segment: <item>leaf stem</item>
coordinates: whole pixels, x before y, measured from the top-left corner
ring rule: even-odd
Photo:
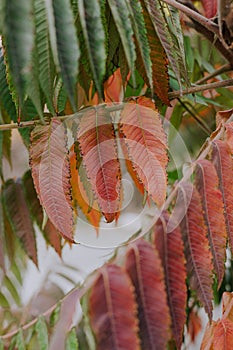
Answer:
[[[221,74],[231,71],[233,68],[231,64],[229,63],[226,64],[217,69],[213,72],[196,81],[194,84],[197,85],[203,84],[204,83],[210,79],[211,79]]]

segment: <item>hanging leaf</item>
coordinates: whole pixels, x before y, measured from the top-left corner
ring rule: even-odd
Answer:
[[[159,38],[165,50],[172,68],[175,74],[181,89],[182,89],[182,83],[181,79],[186,78],[187,74],[183,66],[180,66],[180,63],[184,61],[184,58],[181,57],[181,53],[176,41],[173,36],[172,32],[169,28],[167,15],[164,9],[164,5],[159,0],[153,1],[155,0],[145,0],[144,2],[146,6],[150,16],[152,22]]]
[[[218,321],[214,329],[213,334],[213,349],[229,350],[233,348],[233,322],[229,320],[225,319],[223,319]]]
[[[47,350],[49,346],[48,337],[48,331],[46,323],[44,319],[45,318],[39,317],[38,321],[36,323],[35,328],[37,335],[40,347],[40,350]]]
[[[37,266],[37,255],[35,234],[29,211],[25,200],[23,191],[21,183],[16,183],[12,180],[8,180],[4,185],[2,190],[3,200],[3,204],[6,211],[7,217],[14,233],[19,238],[26,253]]]
[[[139,332],[141,343],[143,349],[150,349],[155,348],[159,350],[165,349],[170,336],[170,318],[165,289],[163,270],[156,250],[147,242],[143,240],[139,240],[130,246],[126,258],[126,269],[134,286],[136,295],[136,299],[138,306]]]
[[[201,0],[201,2],[203,6],[205,14],[206,17],[208,18],[212,18],[216,16],[217,12],[217,0]]]
[[[74,25],[74,21],[71,6],[69,0],[53,0],[54,21],[55,19],[56,36],[58,57],[61,70],[61,75],[71,103],[73,110],[76,111],[76,86],[78,75],[78,64],[80,53],[78,41],[76,33],[76,29]]]
[[[66,335],[70,330],[73,326],[73,317],[74,317],[79,299],[81,296],[82,291],[76,288],[67,295],[63,301],[61,307],[59,318],[57,322],[54,327],[53,332],[49,341],[49,350],[52,350],[65,349]]]
[[[21,1],[13,0],[11,1],[4,1],[4,23],[3,27],[10,70],[19,98],[21,106],[23,105],[25,90],[26,77],[30,70],[31,58],[34,42],[34,24],[32,15],[33,9],[33,0],[23,0]]]
[[[4,229],[5,231],[4,224],[4,220],[2,204],[2,198],[0,198],[0,265],[1,269],[5,272],[5,262],[4,245]]]
[[[70,332],[67,334],[66,341],[66,350],[77,350],[79,349],[78,345],[78,341],[76,333],[76,329],[74,328],[72,328]]]
[[[213,333],[215,328],[217,324],[217,322],[213,321],[211,321],[211,324],[209,321],[206,327],[204,335],[202,341],[201,346],[201,350],[213,350]]]
[[[233,153],[233,122],[229,122],[231,123],[227,123],[224,125],[225,127],[226,140],[230,148],[232,155]],[[230,110],[230,115],[232,115],[232,110]]]
[[[106,53],[105,46],[105,34],[101,16],[100,5],[98,1],[92,0],[78,0],[79,17],[82,27],[85,40],[86,47],[88,52],[90,64],[92,72],[96,87],[100,96],[102,96],[102,90],[101,85],[105,72]],[[98,33],[98,35],[95,34]]]
[[[147,36],[147,32],[143,15],[143,12],[141,4],[139,0],[131,0],[128,2],[129,6],[130,14],[132,19],[135,35],[137,42],[138,47],[144,67],[149,84],[149,86],[153,92],[152,69],[152,64],[150,56],[150,49],[149,42]]]
[[[197,296],[202,303],[210,319],[212,318],[212,301],[213,297],[212,284],[213,283],[212,276],[212,270],[213,270],[207,235],[207,229],[205,225],[204,220],[200,196],[198,192],[192,184],[187,182],[182,182],[179,187],[176,205],[181,210],[183,211],[183,218],[181,222],[181,226],[185,248],[185,252],[187,263],[187,270],[190,280],[190,287],[197,292]]]
[[[93,285],[91,291],[89,305],[91,325],[95,333],[97,344],[97,349],[103,349],[107,350],[118,349],[125,349],[127,343],[127,350],[134,350],[139,349],[139,341],[137,335],[136,305],[134,299],[133,288],[129,278],[121,267],[114,265],[107,265],[101,269],[99,275]]]
[[[24,339],[24,337],[22,329],[20,329],[17,334],[15,340],[16,338],[16,343],[15,345],[17,350],[26,350]]]
[[[121,148],[123,153],[126,166],[128,172],[133,180],[136,187],[141,194],[144,195],[144,187],[142,183],[138,178],[137,174],[134,168],[133,163],[130,159],[129,153],[128,150],[127,145],[124,139],[124,135],[121,130],[120,128],[119,130],[120,142]]]
[[[41,206],[34,187],[33,182],[31,175],[31,171],[29,169],[24,175],[22,180],[23,182],[23,186],[25,197],[31,216],[36,222],[40,229],[41,229],[45,239],[47,243],[53,247],[59,256],[61,256],[61,237],[59,233],[55,227],[48,218],[47,223],[43,229],[43,210]]]
[[[40,200],[41,205],[45,208],[47,214],[52,223],[62,235],[63,237],[73,243],[73,215],[71,201],[70,171],[67,146],[67,137],[65,128],[61,121],[57,118],[52,118],[50,124],[45,126],[36,126],[33,130],[31,134],[30,161],[35,188]]]
[[[84,214],[88,220],[92,225],[98,229],[101,216],[100,210],[96,210],[97,206],[97,203],[92,202],[91,204],[90,202],[80,178],[79,171],[81,165],[77,164],[76,153],[74,149],[74,145],[73,145],[70,151],[70,160],[71,176],[72,196],[73,202],[73,206],[75,209],[77,205],[81,208]],[[91,188],[91,192],[92,194],[92,190]]]
[[[166,152],[166,136],[164,131],[157,111],[147,108],[139,104],[132,103],[126,103],[121,114],[120,125],[120,129],[124,136],[124,140],[127,146],[129,155],[138,176],[148,193],[152,198],[155,203],[159,206],[163,205],[166,195],[166,187],[167,181],[165,168],[168,160]]]
[[[11,280],[6,274],[1,282],[2,286],[5,286],[12,297],[14,302],[15,302],[17,306],[20,306],[21,302],[20,297],[16,288],[14,284]]]
[[[120,166],[117,153],[117,148],[113,124],[112,124],[110,116],[107,110],[103,105],[94,109],[90,109],[81,117],[79,126],[77,136],[83,158],[83,163],[90,181],[98,203],[107,222],[110,222],[119,216],[120,199],[120,181],[121,177],[120,170]]]
[[[135,84],[135,61],[136,57],[135,46],[133,38],[133,31],[132,24],[130,18],[130,14],[125,0],[107,0],[112,13],[113,18],[117,28],[121,41],[124,51],[127,63],[132,75],[134,86]]]
[[[186,290],[186,275],[184,251],[184,247],[181,232],[179,226],[175,227],[172,232],[167,232],[167,224],[169,221],[169,213],[163,212],[156,224],[153,231],[153,242],[157,250],[164,269],[167,296],[172,322],[172,332],[176,343],[177,349],[180,349],[183,341],[183,330],[186,319],[186,301],[187,297]]]
[[[55,73],[55,68],[52,56],[51,48],[49,38],[49,34],[48,21],[46,11],[46,5],[44,0],[35,0],[35,12],[36,34],[36,46],[38,58],[38,62],[39,78],[40,86],[43,91],[46,98],[46,102],[49,110],[54,116],[55,113],[53,103],[53,88]]]
[[[152,73],[153,85],[154,91],[157,95],[166,105],[170,105],[170,102],[168,96],[169,83],[168,82],[169,78],[167,64],[168,66],[168,60],[165,52],[158,36],[154,28],[154,27],[144,3],[142,4],[143,10],[144,18],[147,31],[147,37],[149,42],[150,50],[150,56],[152,64]],[[151,84],[147,80],[146,75],[144,72],[143,66],[140,61],[140,56],[137,57],[138,62],[137,64],[137,68],[148,86]]]
[[[224,212],[227,232],[230,245],[232,252],[233,250],[233,219],[232,215],[233,209],[232,195],[233,191],[233,179],[232,175],[233,169],[233,162],[229,145],[226,142],[219,140],[212,142],[212,160],[217,172],[219,179],[219,186],[222,193],[222,197],[224,205]]]
[[[202,206],[204,211],[205,222],[208,230],[208,237],[213,258],[214,268],[216,272],[218,281],[218,289],[222,282],[225,273],[226,247],[227,235],[223,208],[222,195],[218,188],[218,179],[216,171],[213,165],[210,161],[204,159],[198,161],[196,165],[196,176],[195,185],[198,190],[201,197],[202,202]]]
[[[0,52],[0,103],[1,109],[4,109],[7,114],[10,118],[11,120],[16,121],[17,118],[15,105],[12,98],[7,80],[6,73],[6,66],[5,66],[3,53],[1,47]]]

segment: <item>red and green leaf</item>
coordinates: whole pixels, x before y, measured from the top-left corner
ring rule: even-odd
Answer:
[[[153,242],[157,250],[164,269],[167,296],[172,322],[172,328],[173,336],[175,340],[177,348],[180,349],[182,344],[183,330],[186,319],[186,301],[187,297],[186,288],[186,273],[184,251],[184,247],[182,239],[182,235],[179,226],[175,227],[171,232],[167,232],[167,224],[169,220],[169,215],[164,211],[154,227],[153,234]]]
[[[90,298],[89,302],[90,318],[91,325],[95,334],[97,342],[97,349],[102,350],[122,349],[133,350],[139,349],[139,340],[137,336],[138,328],[136,314],[136,304],[134,298],[133,287],[129,278],[125,271],[117,265],[107,265],[101,269],[99,274],[91,290]]]
[[[168,159],[167,154],[166,136],[161,123],[158,112],[152,109],[144,107],[145,106],[140,104],[133,102],[125,104],[124,108],[121,114],[120,125],[120,131],[124,136],[124,140],[127,146],[130,159],[137,174],[139,179],[143,184],[146,190],[156,204],[161,207],[164,202],[166,197],[166,188],[167,182],[166,167]],[[145,97],[142,104],[146,103]]]
[[[226,226],[229,241],[232,252],[233,250],[233,203],[232,199],[233,187],[233,179],[232,175],[233,171],[233,162],[231,154],[231,150],[227,142],[219,140],[217,140],[212,143],[212,160],[214,165],[216,169],[219,180],[220,189],[222,193],[222,197],[224,205],[224,210]]]
[[[141,343],[142,349],[152,349],[154,348],[162,350],[166,348],[166,345],[170,337],[170,318],[165,287],[163,270],[157,251],[147,242],[143,240],[138,240],[129,247],[126,258],[126,269],[130,277],[135,289],[137,303]]]
[[[6,213],[8,219],[12,229],[15,234],[19,239],[22,244],[23,249],[32,261],[37,265],[37,254],[35,234],[32,222],[28,208],[25,200],[24,195],[23,189],[21,183],[17,183],[12,180],[8,180],[4,185],[2,192],[3,199],[3,203]]]
[[[222,195],[218,187],[218,177],[214,165],[209,161],[205,159],[197,161],[195,174],[196,172],[195,184],[201,197],[202,205],[204,212],[205,221],[208,231],[208,237],[213,258],[214,268],[216,272],[218,280],[218,288],[220,287],[225,271],[225,267],[224,263],[226,258],[226,249],[227,235],[225,223],[223,202],[222,199]]]
[[[78,205],[82,210],[84,214],[88,220],[94,227],[98,228],[101,216],[100,210],[95,209],[99,207],[97,207],[97,204],[94,200],[93,203],[90,203],[84,187],[81,181],[78,169],[77,168],[78,164],[77,163],[76,154],[74,145],[73,145],[70,151],[70,161],[71,177],[72,193],[73,205],[75,209]]]
[[[152,75],[154,91],[158,96],[166,105],[170,105],[170,102],[168,96],[169,85],[168,80],[169,80],[168,71],[168,60],[166,54],[158,36],[154,28],[154,27],[144,3],[142,3],[144,19],[146,25],[147,33],[147,37],[149,42],[150,50],[150,56],[152,64]],[[139,54],[136,62],[137,68],[148,86],[150,86],[149,81],[148,81],[144,67],[141,63],[142,58]]]
[[[67,144],[67,137],[65,128],[61,121],[55,117],[51,119],[50,124],[45,126],[36,126],[31,134],[30,161],[35,188],[40,200],[41,205],[45,208],[46,213],[53,224],[62,235],[63,237],[73,243],[73,213],[71,203],[71,198],[70,171]]]
[[[213,283],[212,272],[213,268],[207,235],[207,229],[205,225],[200,195],[193,185],[187,182],[182,182],[179,188],[176,206],[183,210],[183,218],[181,222],[181,228],[183,236],[183,240],[185,245],[185,252],[187,264],[187,270],[190,280],[190,285],[191,289],[195,290],[199,299],[203,305],[210,319],[212,316],[212,301],[213,297],[212,284]]]
[[[83,115],[80,121],[77,136],[80,148],[83,158],[83,163],[92,186],[96,199],[107,222],[110,222],[118,218],[120,207],[120,197],[121,179],[120,164],[118,159],[116,142],[114,128],[109,114],[103,105],[101,107],[90,109],[85,113]]]

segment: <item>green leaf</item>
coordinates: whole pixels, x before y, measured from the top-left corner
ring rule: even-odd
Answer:
[[[177,43],[174,39],[173,33],[171,31],[168,24],[167,14],[164,9],[164,3],[161,3],[161,0],[146,0],[144,1],[149,13],[155,29],[160,40],[165,50],[170,62],[172,68],[174,72],[179,83],[180,88],[182,88],[182,79],[185,75],[186,78],[186,72],[184,72],[180,66],[180,60],[179,56],[180,56],[179,48],[177,47]]]
[[[34,25],[32,13],[33,13],[33,0],[12,0],[10,1],[5,1],[4,12],[4,20],[3,27],[10,70],[19,98],[20,105],[22,106],[24,101],[26,77],[30,71],[31,57],[34,44]]]
[[[59,302],[56,307],[51,314],[49,324],[52,329],[58,321],[60,316],[61,306],[61,305]]]
[[[13,283],[7,275],[5,275],[3,279],[3,284],[8,290],[14,300],[18,306],[21,304],[20,296],[19,295],[16,288]]]
[[[32,62],[33,68],[28,76],[26,90],[27,94],[33,103],[40,118],[42,122],[44,121],[43,114],[43,104],[41,100],[41,95],[39,83],[39,76],[38,67],[39,63],[37,59],[37,54],[35,50],[33,50],[32,57]]]
[[[53,87],[55,75],[55,68],[52,55],[51,47],[49,39],[49,34],[48,21],[46,13],[46,5],[44,0],[35,0],[35,12],[36,34],[36,45],[38,58],[39,80],[41,88],[45,95],[48,108],[50,112],[54,115],[55,113],[53,102]]]
[[[53,0],[53,6],[55,23],[56,33],[57,47],[59,62],[61,70],[61,75],[71,103],[73,110],[76,111],[76,85],[78,74],[78,64],[80,53],[76,31],[74,24],[73,14],[69,0]]]
[[[10,118],[11,120],[15,121],[17,120],[16,111],[15,105],[12,98],[7,79],[6,72],[6,66],[4,61],[4,57],[2,53],[2,49],[0,49],[0,102],[1,110],[3,107],[5,111]]]
[[[0,339],[0,350],[4,350],[4,344],[1,338]]]
[[[86,47],[88,52],[90,64],[92,72],[96,87],[100,96],[102,96],[102,92],[101,85],[105,71],[106,54],[105,47],[105,34],[103,24],[101,18],[101,14],[99,2],[95,0],[79,0],[78,3],[79,12],[79,16],[85,40]]]
[[[46,323],[43,317],[39,317],[39,318],[35,326],[35,327],[37,334],[38,339],[40,346],[40,350],[47,350],[49,345],[48,340],[48,330],[46,324]]]
[[[0,306],[4,308],[10,308],[10,305],[8,301],[4,295],[4,293],[3,295],[1,291],[0,293]]]
[[[134,76],[135,72],[135,61],[136,57],[135,46],[133,38],[133,31],[132,24],[130,18],[130,14],[125,0],[108,0],[109,5],[120,37],[125,54],[128,66],[131,71],[132,76],[134,85],[135,85],[135,80]]]
[[[152,64],[150,56],[150,48],[147,36],[147,32],[143,15],[141,3],[137,0],[131,0],[129,1],[129,5],[130,13],[132,18],[135,35],[137,40],[138,46],[145,70],[149,83],[149,85],[153,92],[152,70]]]
[[[78,350],[78,342],[76,334],[76,329],[74,328],[76,327],[72,328],[70,332],[67,334],[66,341],[66,348],[64,349],[69,350]]]
[[[22,329],[20,329],[16,336],[16,344],[17,350],[26,350],[25,344],[24,342],[24,338]]]

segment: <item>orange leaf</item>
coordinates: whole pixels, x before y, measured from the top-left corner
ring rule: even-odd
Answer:
[[[12,180],[8,180],[4,185],[2,194],[3,196],[3,202],[7,217],[11,225],[13,231],[20,240],[22,244],[24,250],[29,257],[37,266],[37,254],[35,234],[32,222],[28,208],[25,199],[23,189],[21,183],[16,183]]]
[[[126,269],[131,279],[134,286],[137,299],[140,334],[142,349],[166,349],[166,345],[170,337],[170,318],[166,295],[163,271],[159,257],[157,252],[149,243],[144,240],[139,240],[131,245],[127,253],[126,262]]]
[[[231,153],[233,153],[233,122],[232,122],[225,124],[226,134],[226,140],[231,150]],[[233,110],[229,110],[231,111],[231,116],[232,114]]]
[[[120,68],[118,68],[108,79],[104,84],[104,90],[105,102],[121,102],[123,98],[123,85],[122,78],[120,70]]]
[[[222,312],[223,318],[226,318],[232,321],[233,323],[233,293],[231,292],[224,292],[222,298]]]
[[[213,283],[212,276],[212,270],[213,270],[207,235],[207,229],[205,225],[204,220],[200,196],[198,192],[192,184],[187,182],[181,182],[178,192],[177,202],[176,206],[182,210],[183,210],[183,218],[181,222],[181,226],[185,247],[185,251],[187,263],[187,271],[190,277],[190,287],[197,292],[197,296],[202,303],[210,319],[212,318],[212,301],[213,297],[212,284]]]
[[[213,350],[213,333],[216,326],[217,322],[213,321],[212,322],[207,324],[203,338],[201,345],[201,350]]]
[[[186,319],[186,301],[187,297],[186,288],[186,271],[185,264],[184,249],[181,232],[179,226],[175,227],[172,232],[167,232],[167,224],[169,220],[169,216],[167,212],[163,212],[160,218],[155,225],[153,235],[153,241],[158,252],[164,269],[168,303],[172,321],[172,329],[177,348],[180,349],[182,344],[183,330]]]
[[[224,210],[226,226],[231,250],[233,253],[233,215],[232,217],[233,209],[233,203],[232,199],[233,187],[233,161],[231,155],[231,151],[229,146],[226,141],[217,140],[212,143],[212,160],[214,164],[219,178],[220,188],[222,195],[224,206]]]
[[[57,118],[52,118],[50,124],[45,126],[36,126],[33,130],[31,134],[30,161],[35,188],[40,200],[41,205],[44,207],[49,218],[53,224],[62,235],[66,239],[73,243],[73,213],[71,203],[71,198],[70,191],[71,187],[70,182],[70,173],[67,143],[67,137],[65,128],[61,121]]]
[[[202,326],[200,317],[196,311],[192,309],[189,315],[188,326],[188,333],[190,336],[192,342],[194,342],[196,337],[199,333],[201,330]]]
[[[135,350],[139,349],[139,341],[137,335],[137,330],[136,305],[133,292],[133,288],[129,278],[123,269],[116,265],[107,265],[100,270],[100,273],[91,290],[89,306],[90,312],[90,322],[96,336],[97,342],[97,350],[105,350],[120,349]]]
[[[118,159],[116,142],[114,128],[109,115],[104,106],[90,109],[81,117],[78,130],[77,137],[83,158],[83,163],[98,203],[107,222],[111,222],[118,217],[118,213],[120,209],[120,191],[121,181],[120,164]]]
[[[167,186],[166,166],[168,160],[166,150],[166,136],[161,123],[158,112],[149,108],[147,108],[139,104],[129,103],[125,105],[121,114],[120,125],[121,134],[124,134],[124,140],[127,146],[129,155],[138,176],[148,193],[159,207],[164,203],[166,195],[166,184]]]
[[[216,171],[213,165],[210,161],[204,159],[198,161],[196,167],[196,174],[195,185],[198,190],[201,197],[203,209],[204,211],[205,221],[208,231],[208,237],[213,257],[213,262],[215,270],[217,275],[218,281],[218,288],[219,288],[223,279],[225,271],[226,248],[227,236],[223,207],[222,196],[221,192],[218,188],[218,179]]]
[[[82,210],[84,214],[88,220],[94,227],[98,228],[101,216],[101,215],[100,211],[95,209],[95,207],[97,207],[96,203],[94,202],[91,207],[86,193],[83,185],[81,181],[77,167],[77,164],[76,153],[74,149],[74,144],[71,148],[70,153],[70,161],[71,177],[72,193],[72,197],[74,202],[73,206],[76,207],[77,204]]]
[[[232,350],[233,348],[233,322],[227,319],[223,319],[218,321],[214,329],[213,336],[213,350]]]

